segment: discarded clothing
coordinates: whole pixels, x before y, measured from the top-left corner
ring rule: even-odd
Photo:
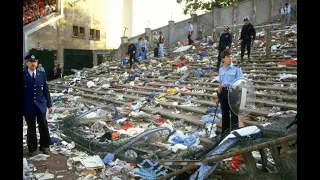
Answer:
[[[195,75],[193,76],[197,77],[201,77],[206,73],[202,70],[197,70],[196,72],[195,70]]]
[[[208,115],[204,115],[203,117],[202,115],[201,121],[206,124],[209,123],[214,123],[215,124],[219,122],[221,118],[220,118],[216,116]],[[221,114],[218,115],[221,117]]]
[[[216,108],[214,106],[213,108],[209,108],[206,110],[206,114],[215,113],[219,114],[223,112],[222,111],[220,107]]]

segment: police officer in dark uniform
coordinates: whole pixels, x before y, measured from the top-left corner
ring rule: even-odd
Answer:
[[[229,26],[224,26],[224,32],[221,34],[219,42],[218,50],[219,50],[217,66],[217,70],[219,70],[221,61],[221,55],[220,55],[222,51],[227,50],[229,50],[231,48],[232,40],[232,35],[229,31]]]
[[[222,132],[223,134],[235,129],[237,129],[239,126],[238,116],[231,111],[228,100],[228,91],[234,80],[238,78],[243,77],[243,73],[240,67],[234,65],[232,62],[231,54],[229,50],[224,50],[221,54],[221,56],[224,62],[224,64],[219,70],[219,76],[218,80],[220,83],[218,87],[218,95],[216,101],[217,105],[220,101],[221,105],[222,115]],[[230,122],[230,112],[231,114],[231,125]]]
[[[253,26],[249,21],[249,19],[248,17],[244,17],[244,23],[245,23],[242,28],[241,32],[240,39],[239,38],[241,45],[241,62],[243,62],[244,53],[245,49],[246,46],[247,48],[247,52],[249,63],[250,61],[250,49],[253,41],[255,40],[256,34],[255,28]]]
[[[134,43],[132,43],[132,40],[129,40],[128,43],[128,50],[127,54],[129,57],[130,70],[132,67],[132,58],[136,63],[137,61],[140,65],[140,63],[136,58],[137,49]]]
[[[34,155],[34,153],[37,149],[38,145],[37,145],[36,122],[37,120],[40,136],[40,146],[39,150],[45,154],[49,154],[50,137],[46,117],[46,112],[48,107],[51,114],[52,110],[52,104],[47,82],[46,81],[46,73],[36,70],[38,62],[38,58],[33,55],[29,55],[25,57],[28,68],[23,71],[23,114],[25,118],[26,122],[28,126],[27,135],[27,144],[30,156]]]

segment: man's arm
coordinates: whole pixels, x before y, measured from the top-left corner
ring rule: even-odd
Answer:
[[[228,38],[229,36],[229,41],[228,45],[231,50],[232,40],[232,34],[230,32],[229,34]]]
[[[47,74],[43,73],[44,77],[43,92],[44,95],[47,102],[46,103],[48,108],[51,108],[52,107],[52,103],[49,90],[47,82],[46,75]]]
[[[243,74],[242,70],[239,66],[237,69],[236,76],[236,78],[239,78],[244,77]]]
[[[244,36],[243,38],[243,27],[242,27],[239,40],[243,40]]]
[[[256,36],[256,32],[254,26],[252,24],[252,37],[253,35],[252,39],[255,40]]]

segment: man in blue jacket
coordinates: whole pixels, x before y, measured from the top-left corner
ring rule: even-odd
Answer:
[[[29,55],[25,57],[27,64],[27,69],[23,71],[23,114],[25,118],[26,122],[28,126],[27,135],[27,144],[29,152],[29,156],[33,156],[38,147],[37,143],[36,124],[37,120],[40,136],[40,146],[39,150],[45,154],[49,154],[50,137],[46,117],[46,112],[48,107],[51,114],[52,110],[52,104],[47,82],[46,81],[46,75],[44,72],[36,70],[37,69],[38,59],[35,55]]]

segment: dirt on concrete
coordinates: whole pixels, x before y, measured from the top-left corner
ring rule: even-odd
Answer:
[[[67,161],[70,157],[59,154],[50,154],[50,158],[49,156],[46,160],[38,161],[32,161],[28,160],[29,159],[28,152],[27,148],[24,148],[23,153],[23,158],[26,158],[29,164],[33,164],[36,168],[37,170],[33,173],[44,173],[46,172],[54,174],[54,178],[52,179],[65,180],[75,180],[79,178],[79,176],[74,172],[77,170],[73,169],[69,170],[67,165]],[[37,151],[35,155],[43,153],[41,151]],[[59,176],[64,176],[60,178],[56,178]]]

